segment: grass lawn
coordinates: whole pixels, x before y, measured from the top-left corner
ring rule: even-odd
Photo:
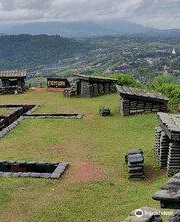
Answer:
[[[8,108],[0,108],[0,115],[5,115],[12,111],[14,109]]]
[[[119,113],[119,100],[116,94],[97,97],[92,99],[80,98],[67,99],[63,97],[62,93],[41,92],[43,93],[28,93],[21,95],[6,95],[0,97],[0,104],[18,103],[41,104],[41,106],[35,113],[74,113],[78,112],[85,113],[85,117],[80,120],[60,119],[26,119],[10,133],[0,140],[0,159],[38,161],[62,161],[70,163],[70,167],[60,180],[54,180],[19,178],[0,178],[0,221],[7,222],[107,222],[118,222],[128,216],[131,211],[140,207],[145,206],[155,207],[160,209],[159,203],[152,200],[152,195],[167,179],[165,172],[159,169],[155,159],[153,151],[154,141],[154,129],[157,123],[157,119],[155,114],[148,114],[129,117],[122,117]],[[146,180],[138,182],[133,182],[128,180],[127,171],[127,167],[124,161],[124,157],[128,149],[138,147],[142,148],[145,154],[146,174]],[[98,112],[100,106],[108,106],[113,112],[113,116],[109,117],[99,117]]]

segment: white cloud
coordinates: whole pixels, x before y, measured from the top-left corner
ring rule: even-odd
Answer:
[[[93,1],[85,0],[0,0],[0,22],[7,21],[29,21],[64,20],[98,20],[115,19],[122,18],[145,25],[157,27],[180,27],[180,0],[110,0],[91,0]]]

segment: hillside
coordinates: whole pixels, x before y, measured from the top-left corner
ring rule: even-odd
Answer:
[[[152,32],[151,34],[145,34],[127,35],[115,37],[105,37],[86,39],[69,39],[58,36],[38,35],[37,36],[25,35],[0,36],[0,70],[9,69],[17,69],[28,68],[29,77],[45,77],[50,75],[63,76],[70,76],[78,70],[80,69],[84,74],[103,73],[128,73],[133,75],[142,82],[147,83],[153,80],[157,75],[161,75],[167,73],[179,78],[180,54],[180,40],[177,29],[171,34],[165,35],[163,31],[156,35]],[[176,55],[171,54],[174,47]]]
[[[157,118],[155,114],[149,114],[133,116],[128,118],[124,117],[119,114],[119,100],[118,95],[107,95],[89,99],[85,98],[80,98],[68,99],[63,97],[62,93],[32,93],[28,92],[22,95],[0,96],[1,104],[17,103],[34,104],[34,103],[43,105],[35,112],[40,113],[71,113],[80,112],[85,113],[85,117],[80,120],[65,119],[60,120],[56,119],[25,119],[14,129],[10,133],[0,140],[0,148],[1,159],[51,162],[62,161],[70,163],[70,166],[66,172],[60,180],[31,179],[29,178],[0,178],[0,221],[7,222],[33,222],[50,222],[54,221],[63,222],[72,222],[76,221],[80,222],[91,221],[115,222],[120,221],[127,217],[131,211],[143,206],[147,206],[160,209],[159,203],[152,200],[152,196],[167,179],[164,173],[159,168],[154,155],[154,128],[157,124]],[[143,181],[135,182],[128,180],[127,167],[124,161],[124,157],[128,150],[134,147],[139,147],[143,149],[145,157],[145,171],[147,179]],[[113,116],[105,118],[98,115],[98,111],[100,106],[107,106],[112,110]]]
[[[59,36],[53,36],[41,35],[37,36],[23,35],[13,35],[9,36],[0,36],[0,70],[9,69],[16,69],[30,67],[34,67],[45,64],[58,64],[59,60],[70,57],[76,56],[76,53],[81,54],[79,53],[84,53],[88,51],[90,47],[84,42],[80,40],[69,39],[67,38],[63,38]]]
[[[11,25],[10,27],[4,27],[0,25],[0,31],[11,35],[14,34],[26,34],[37,35],[41,34],[56,35],[60,35],[66,37],[86,37],[88,38],[93,37],[114,36],[128,34],[142,33],[146,33],[154,31],[156,31],[156,29],[151,28],[147,27],[131,22],[120,19],[118,20],[111,20],[95,22],[93,21],[80,21],[64,22],[60,21],[48,22],[39,22],[20,24]]]

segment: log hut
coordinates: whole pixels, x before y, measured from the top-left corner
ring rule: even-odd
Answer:
[[[97,76],[75,75],[78,77],[79,81],[78,80],[77,94],[82,96],[83,97],[88,97],[90,98],[99,95],[100,95],[117,92],[116,91],[116,87],[115,87],[117,80],[112,78],[108,78]]]
[[[160,166],[162,168],[166,169],[167,171],[168,176],[172,176],[176,173],[180,172],[180,115],[163,113],[159,112],[161,113],[158,113],[159,125],[156,129],[155,132],[155,153]]]
[[[127,116],[140,113],[155,112],[161,112],[159,111],[166,112],[168,109],[168,103],[169,99],[161,94],[159,93],[151,92],[141,89],[133,88],[131,87],[117,86],[117,90],[120,96],[120,111],[122,115]]]
[[[27,73],[25,70],[21,71],[17,71],[15,70],[13,71],[4,71],[0,72],[0,78],[2,82],[1,93],[4,94],[14,94],[15,92],[19,93],[23,93],[26,90],[25,81]]]

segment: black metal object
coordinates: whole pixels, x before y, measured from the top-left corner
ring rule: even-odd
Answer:
[[[99,113],[101,116],[110,116],[111,114],[111,112],[109,108],[100,108]]]

